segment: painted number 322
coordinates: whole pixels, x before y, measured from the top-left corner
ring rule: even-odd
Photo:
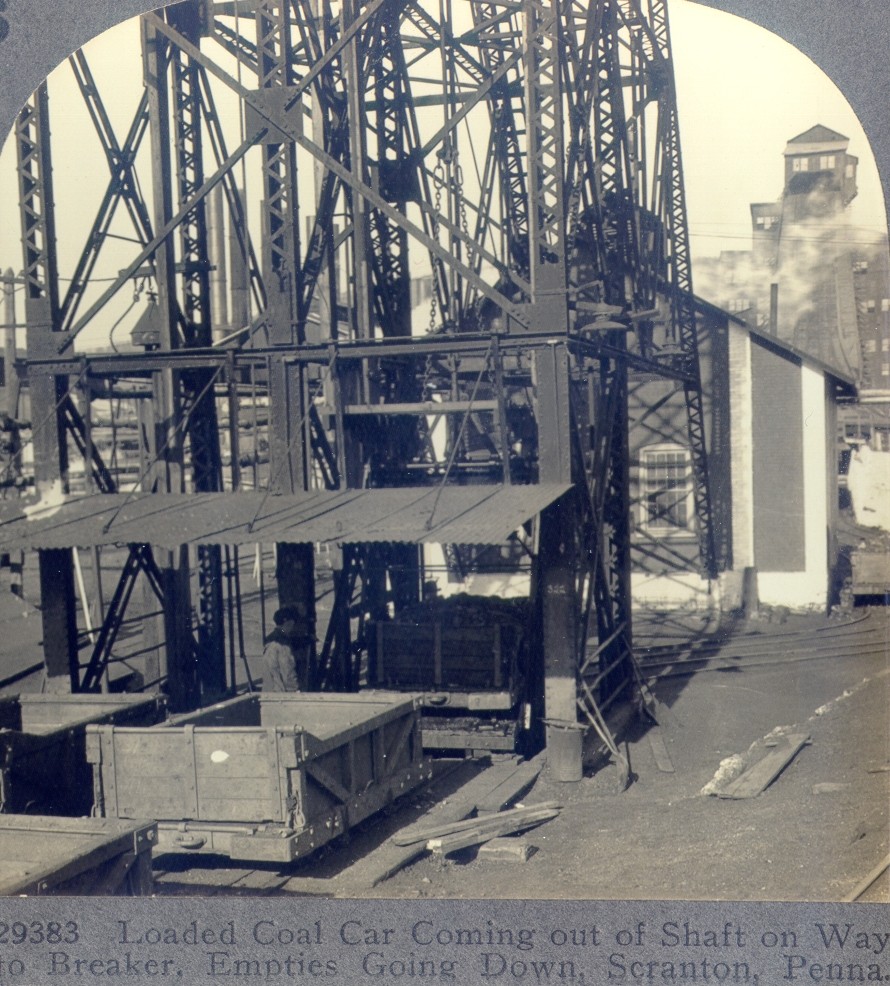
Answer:
[[[0,43],[6,40],[10,30],[9,22],[1,15],[7,10],[8,6],[7,0],[0,0]]]

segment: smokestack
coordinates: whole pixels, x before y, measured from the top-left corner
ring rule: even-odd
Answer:
[[[769,333],[774,336],[778,336],[778,300],[779,284],[774,282],[770,286],[770,301],[769,324]]]
[[[246,214],[244,210],[244,196],[241,189],[236,188],[235,194],[241,205],[240,213],[245,216],[245,227],[243,231],[245,246],[243,251],[238,235],[235,222],[231,221],[229,225],[229,278],[231,309],[231,330],[236,331],[250,323],[250,304],[248,270],[246,251],[247,234],[246,223]]]
[[[211,308],[213,323],[213,341],[219,341],[229,333],[228,316],[228,300],[227,281],[224,188],[218,184],[209,194],[209,252],[212,269],[210,274]]]

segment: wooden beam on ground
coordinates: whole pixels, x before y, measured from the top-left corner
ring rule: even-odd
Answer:
[[[478,820],[473,827],[453,834],[429,840],[426,845],[428,849],[439,854],[446,854],[486,842],[492,839],[509,835],[535,827],[558,816],[561,811],[557,808],[543,808],[527,812],[519,819],[511,813],[491,816]]]
[[[890,853],[881,862],[870,871],[868,875],[859,882],[847,896],[843,898],[843,902],[853,902],[860,898],[871,886],[890,866]]]
[[[749,767],[738,777],[721,790],[716,792],[718,797],[730,799],[743,799],[755,797],[768,787],[807,742],[810,737],[806,734],[791,734],[785,737],[785,742],[769,752],[761,760]]]
[[[546,755],[544,751],[531,759],[520,763],[512,773],[507,773],[505,777],[483,797],[477,803],[476,807],[478,815],[500,811],[512,804],[528,790],[530,789],[537,779],[546,762]]]
[[[475,818],[468,818],[454,822],[415,826],[394,835],[391,840],[395,845],[406,846],[418,842],[428,842],[429,840],[462,832],[489,823],[504,823],[512,819],[519,823],[525,816],[543,809],[561,808],[560,804],[554,801],[550,801]]]
[[[662,772],[674,773],[675,769],[660,729],[656,728],[649,730],[647,734],[649,741],[658,769]]]

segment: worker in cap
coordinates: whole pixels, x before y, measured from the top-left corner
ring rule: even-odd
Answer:
[[[267,692],[300,692],[308,689],[311,647],[314,639],[307,631],[307,622],[304,611],[295,606],[283,606],[272,615],[275,627],[266,640],[263,655],[263,690]]]

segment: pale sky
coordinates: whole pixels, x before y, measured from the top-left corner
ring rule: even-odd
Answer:
[[[724,249],[744,250],[750,247],[750,202],[777,199],[783,184],[783,148],[789,139],[819,123],[850,137],[849,152],[859,158],[859,195],[851,207],[851,222],[876,232],[885,231],[883,200],[874,160],[861,125],[841,93],[813,62],[783,40],[746,20],[685,0],[669,0],[678,99],[692,256],[714,256]],[[53,147],[60,250],[63,267],[72,267],[107,180],[105,164],[98,156],[78,162],[75,154],[63,154],[65,141],[99,147],[69,70],[63,68],[59,83],[50,86],[53,130],[60,141]],[[141,71],[137,30],[133,22],[119,27],[91,45],[90,62],[121,140],[139,97]],[[16,201],[13,149],[9,142],[0,156],[0,200],[7,206],[8,220],[0,225],[0,268],[22,267],[17,211],[8,207]],[[113,277],[133,253],[123,245],[119,255],[104,263],[95,276]],[[126,288],[101,320],[107,328],[132,303]],[[75,220],[61,203],[78,202],[82,215]]]
[[[780,196],[784,179],[783,151],[787,141],[819,123],[850,138],[849,153],[859,158],[858,195],[851,206],[851,224],[886,233],[883,196],[873,155],[858,118],[834,83],[806,56],[779,37],[742,18],[686,0],[671,0],[669,10],[680,123],[688,217],[693,255],[712,256],[724,249],[747,249],[750,244],[750,202],[771,202]]]

